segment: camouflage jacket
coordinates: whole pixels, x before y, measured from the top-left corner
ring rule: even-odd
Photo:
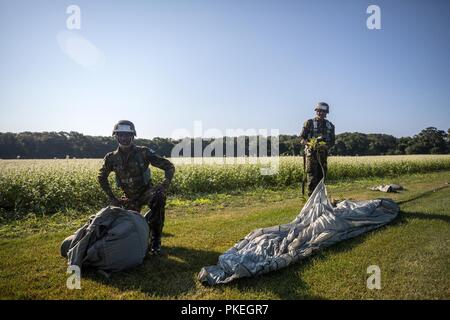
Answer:
[[[152,150],[146,147],[133,145],[131,150],[126,153],[118,149],[107,154],[104,159],[103,165],[100,170],[98,176],[98,180],[101,187],[110,199],[115,197],[108,180],[109,174],[114,171],[116,175],[116,181],[118,185],[129,199],[133,199],[138,197],[150,187],[152,186],[151,177],[151,173],[149,168],[149,164],[165,171],[165,179],[164,183],[167,187],[174,176],[175,168],[170,161],[158,155]]]
[[[317,118],[307,120],[304,124],[302,131],[300,135],[301,138],[307,140],[313,138],[322,137],[327,145],[328,149],[334,145],[335,141],[335,128],[333,124],[329,121],[325,119],[321,120]]]

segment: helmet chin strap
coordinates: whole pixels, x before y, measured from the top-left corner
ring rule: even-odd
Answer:
[[[123,152],[127,153],[131,151],[133,144],[133,142],[132,142],[128,145],[124,145],[119,143],[119,149]]]
[[[126,144],[121,144],[120,141],[120,139],[118,138],[116,139],[119,144],[119,147],[124,150],[128,150],[133,144],[134,143],[134,139],[132,137],[129,144],[125,145]]]
[[[119,142],[119,146],[122,148],[129,148],[133,145],[132,141],[131,143],[127,145],[121,144]]]

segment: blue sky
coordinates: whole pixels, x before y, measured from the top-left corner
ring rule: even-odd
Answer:
[[[0,131],[76,131],[92,135],[109,135],[116,120],[127,119],[135,122],[140,137],[171,136],[175,130],[183,128],[193,130],[193,121],[202,121],[204,129],[276,129],[285,134],[298,134],[304,121],[314,115],[313,107],[317,101],[327,101],[331,107],[330,120],[335,124],[337,133],[344,132],[386,133],[401,136],[413,135],[429,125],[445,130],[450,127],[450,0],[415,1],[398,0],[384,1],[343,0],[317,1],[214,0],[206,1],[181,0],[141,1],[10,1],[0,0]],[[72,58],[81,52],[75,46],[65,50],[61,46],[61,38],[83,39],[88,45],[88,66]],[[372,3],[381,8],[381,30],[369,30],[366,26],[367,8]],[[66,7],[77,4],[81,10],[81,30],[68,30]]]

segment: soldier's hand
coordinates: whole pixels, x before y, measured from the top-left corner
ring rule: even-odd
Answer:
[[[122,205],[121,200],[120,200],[116,198],[110,198],[109,201],[111,206],[121,207]]]
[[[127,197],[123,196],[119,199],[119,200],[121,204],[122,205],[126,204],[129,200]]]
[[[327,150],[328,148],[328,146],[325,141],[322,141],[318,143],[318,149],[321,150]]]
[[[162,184],[158,185],[155,189],[155,193],[159,193],[163,195],[165,195],[167,187],[163,182]]]
[[[136,201],[129,199],[125,197],[122,197],[120,201],[121,201],[122,205],[123,208],[129,210],[139,211],[139,207]]]

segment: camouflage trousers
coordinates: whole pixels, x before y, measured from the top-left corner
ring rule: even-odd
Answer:
[[[148,188],[144,193],[137,197],[133,197],[125,207],[127,209],[131,209],[140,212],[144,205],[148,205],[149,209],[144,215],[144,216],[148,223],[150,228],[151,236],[152,241],[161,239],[163,227],[164,226],[165,214],[166,197],[164,194],[157,192],[152,188]]]
[[[306,156],[306,170],[307,178],[308,196],[310,196],[320,181],[323,177],[324,172],[326,178],[327,172],[327,152],[312,152],[312,154]],[[323,168],[323,172],[322,171],[321,164]]]

